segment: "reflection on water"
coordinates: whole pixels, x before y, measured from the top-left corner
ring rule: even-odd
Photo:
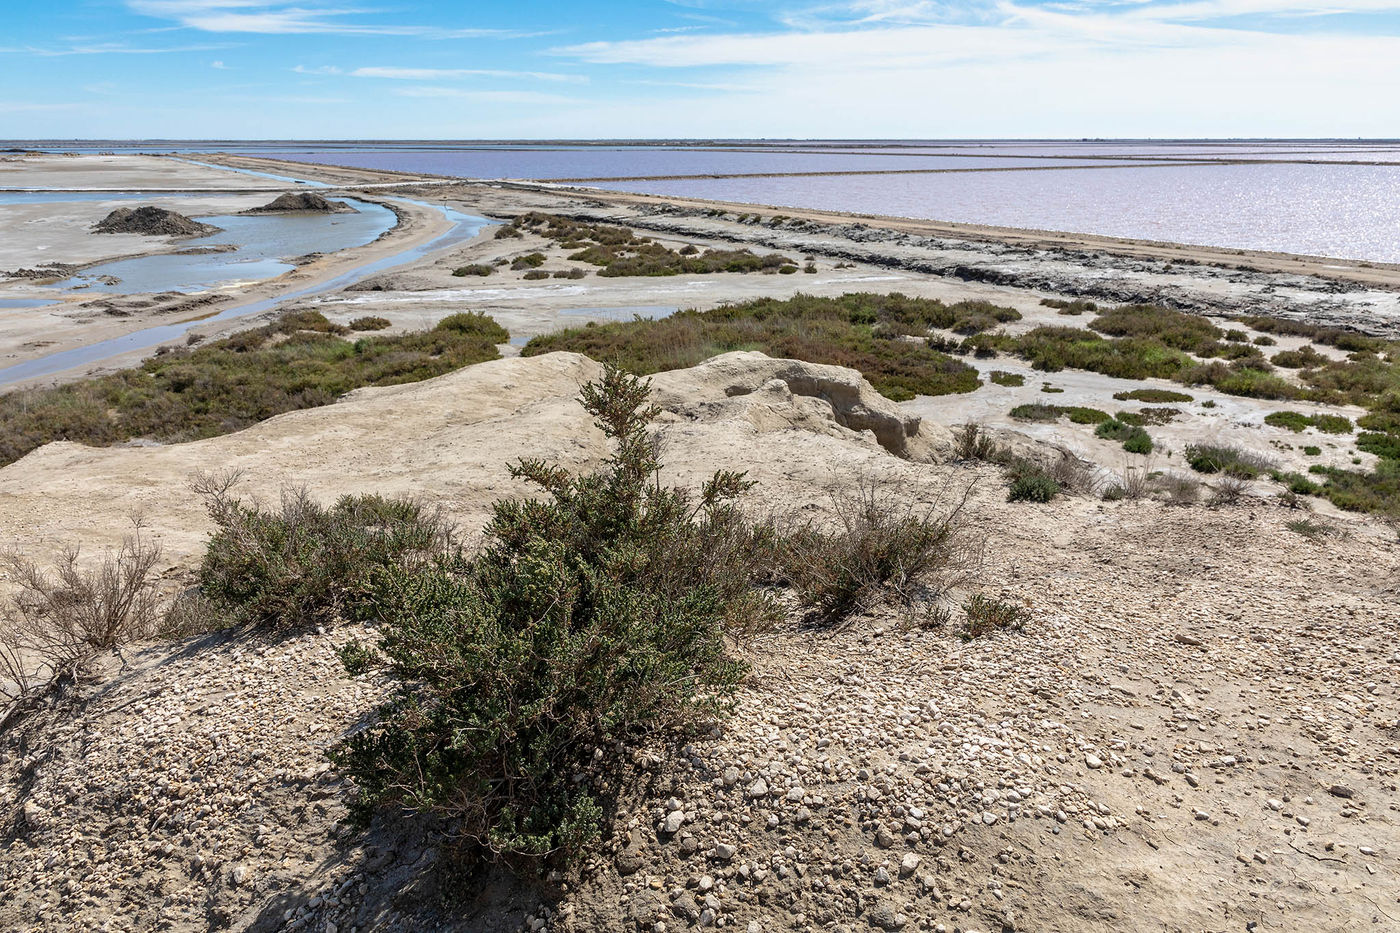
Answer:
[[[54,300],[32,299],[0,299],[0,309],[19,309],[44,307],[60,303]]]
[[[453,246],[475,237],[490,221],[484,218],[459,212],[438,204],[398,198],[440,212],[453,224],[447,231],[428,242],[356,268],[324,282],[256,302],[232,308],[198,319],[143,329],[120,337],[53,354],[0,370],[0,386],[59,373],[72,368],[93,364],[124,353],[149,350],[182,336],[197,323],[230,320],[262,313],[294,299],[340,289],[375,274],[413,262],[429,252]]]
[[[288,260],[314,252],[328,253],[372,242],[395,224],[395,213],[381,205],[341,198],[359,210],[354,214],[302,214],[200,217],[223,230],[211,236],[183,241],[184,248],[191,251],[233,246],[233,250],[192,255],[162,254],[100,264],[54,284],[52,288],[127,294],[147,292],[197,292],[232,283],[273,278],[295,267]]]

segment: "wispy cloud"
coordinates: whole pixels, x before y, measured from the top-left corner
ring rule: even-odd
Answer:
[[[30,47],[0,50],[11,52],[24,52],[43,57],[54,57],[84,55],[158,55],[219,50],[228,48],[228,44],[201,44],[160,47],[135,47],[114,43],[102,43],[87,45],[77,45],[61,48]]]
[[[319,34],[412,37],[431,39],[506,37],[527,35],[516,31],[365,22],[365,16],[376,11],[364,9],[318,5],[299,6],[273,0],[127,0],[128,9],[143,15],[172,20],[184,27],[209,32],[247,33],[271,35]]]
[[[448,80],[458,78],[489,77],[493,78],[530,79],[542,81],[570,83],[586,83],[587,76],[545,72],[484,69],[443,69],[376,66],[356,68],[346,73],[353,77],[376,78],[396,80]]]
[[[557,105],[578,103],[575,99],[565,96],[529,91],[503,90],[473,90],[455,87],[426,85],[402,88],[395,91],[399,96],[417,98],[443,98],[467,100],[483,103],[525,104],[532,105]]]
[[[230,70],[228,66],[221,60],[216,60],[210,63],[210,68],[217,70]]]

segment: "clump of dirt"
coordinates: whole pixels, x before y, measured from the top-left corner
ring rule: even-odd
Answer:
[[[151,205],[146,205],[136,208],[118,208],[93,227],[94,233],[128,233],[151,236],[192,237],[201,237],[220,232],[221,228],[193,220],[176,212]]]
[[[311,192],[295,192],[281,195],[268,204],[240,212],[246,215],[288,213],[353,213],[357,210],[344,202],[330,200]]]

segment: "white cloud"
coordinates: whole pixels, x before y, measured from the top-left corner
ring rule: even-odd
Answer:
[[[398,89],[395,93],[401,97],[422,98],[442,98],[468,100],[483,103],[497,103],[543,105],[554,105],[575,104],[580,102],[565,96],[529,91],[484,91],[442,86],[416,86]]]
[[[184,27],[209,32],[229,32],[273,35],[318,34],[415,37],[433,39],[502,37],[522,35],[514,32],[485,29],[451,29],[433,26],[366,23],[362,18],[368,10],[323,6],[297,6],[275,0],[127,0],[127,6],[134,12],[153,17],[173,20]]]
[[[699,82],[720,85],[713,93],[688,96],[683,109],[664,101],[603,102],[570,116],[599,127],[646,126],[648,135],[915,137],[1140,136],[1387,136],[1400,121],[1400,36],[1253,32],[1138,16],[1141,5],[1097,6],[1085,13],[1065,13],[1001,2],[996,22],[865,26],[775,32],[672,36],[582,44],[553,50],[557,54],[597,65],[644,66],[691,81],[695,69],[705,69]],[[1199,0],[1218,5],[1264,0]],[[1270,0],[1278,6],[1303,0]]]
[[[210,67],[216,70],[229,70],[229,68],[222,60],[218,60],[211,62]]]
[[[484,77],[519,79],[523,78],[544,81],[574,83],[585,83],[588,79],[584,76],[544,72],[479,69],[445,69],[390,67],[361,67],[348,72],[349,76],[398,80],[447,80],[457,78]]]

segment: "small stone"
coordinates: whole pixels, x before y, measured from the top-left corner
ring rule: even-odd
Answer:
[[[721,843],[715,846],[714,853],[715,858],[721,861],[729,861],[735,856],[737,849],[733,844]]]
[[[736,767],[730,766],[723,771],[722,780],[725,787],[730,787],[737,783],[740,777],[740,770]]]
[[[753,781],[750,785],[747,792],[749,797],[754,798],[759,798],[766,797],[770,791],[764,778],[760,777]]]
[[[1332,796],[1345,799],[1350,799],[1354,797],[1354,791],[1350,788],[1344,785],[1334,784],[1327,787],[1327,792]]]
[[[875,875],[875,883],[878,885],[887,885],[891,882],[891,877],[886,869],[882,866],[877,868]]]
[[[1095,755],[1089,754],[1085,756],[1085,765],[1091,769],[1098,769],[1103,767],[1103,761]]]
[[[1282,810],[1283,804],[1280,800],[1271,798],[1267,802],[1268,808],[1274,811]]]
[[[664,823],[664,829],[665,833],[672,835],[678,832],[685,823],[685,815],[683,811],[679,810],[672,810],[666,817]]]
[[[920,857],[914,853],[907,853],[901,860],[899,872],[900,877],[909,877],[918,869],[920,862]]]
[[[866,918],[872,927],[887,931],[897,931],[905,927],[906,921],[903,915],[898,913],[890,902],[880,899],[875,902],[866,913]]]

